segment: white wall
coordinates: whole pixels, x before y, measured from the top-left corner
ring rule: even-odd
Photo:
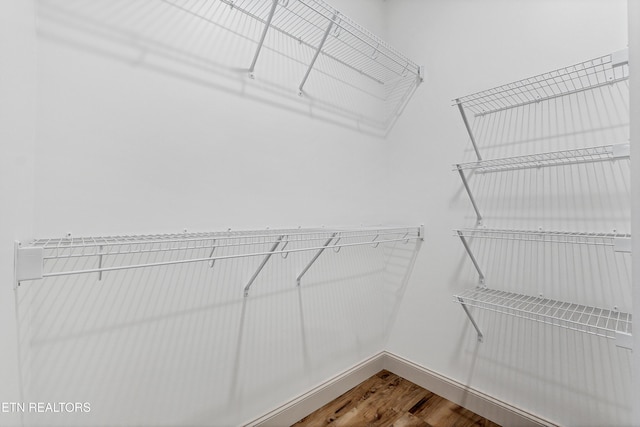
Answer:
[[[0,400],[30,402],[90,402],[90,414],[24,414],[25,425],[235,425],[250,420],[382,349],[413,251],[365,247],[325,253],[307,275],[301,289],[295,288],[295,277],[311,256],[307,253],[271,260],[246,300],[241,291],[259,260],[251,259],[206,265],[106,274],[102,283],[87,275],[22,283],[14,303],[11,285],[12,240],[48,237],[152,233],[307,226],[370,225],[384,223],[387,142],[364,128],[355,116],[369,112],[363,103],[349,114],[336,115],[314,97],[315,75],[310,76],[307,97],[296,96],[301,70],[267,49],[260,57],[254,82],[239,67],[248,67],[255,45],[230,36],[228,31],[162,1],[99,1],[75,2],[46,0],[3,7],[3,39],[20,43],[1,46],[18,67],[1,70],[17,82],[2,106],[14,134],[3,138],[3,168],[3,205],[12,208],[3,222],[2,374]],[[346,1],[335,5],[373,30],[385,32],[382,3]],[[175,1],[177,5],[196,12],[221,2]],[[259,33],[260,28],[243,18],[223,25]],[[1,413],[0,425],[18,424],[19,416]],[[281,41],[269,38],[272,48]]]
[[[627,47],[626,1],[439,1],[395,0],[389,3],[390,43],[408,47],[407,54],[426,64],[427,82],[400,119],[389,141],[391,165],[395,199],[390,220],[426,223],[426,243],[421,251],[387,349],[419,364],[561,425],[629,425],[631,418],[631,354],[608,340],[492,313],[473,311],[486,339],[478,345],[473,329],[460,306],[452,302],[452,295],[477,284],[477,275],[459,240],[453,237],[452,229],[474,226],[475,217],[461,182],[451,165],[473,158],[472,148],[457,109],[451,106],[452,99],[600,56]],[[473,176],[470,181],[489,228],[513,228],[557,230],[628,231],[630,221],[629,160]],[[604,306],[631,310],[630,256],[603,250],[557,245],[475,241],[471,245],[485,271],[488,287]],[[473,124],[485,158],[622,142],[628,138],[628,103],[625,84],[588,95],[576,95],[478,119]]]
[[[14,295],[12,283],[13,271],[13,241],[32,232],[34,219],[34,180],[33,176],[34,160],[35,82],[35,34],[33,30],[33,3],[20,1],[4,1],[0,6],[0,74],[0,140],[2,150],[0,161],[0,203],[2,211],[0,215],[0,323],[0,402],[18,402],[22,399],[17,348],[18,339],[16,317],[17,296]],[[20,413],[1,413],[0,424],[16,424],[20,422]]]
[[[640,2],[634,1],[628,1],[630,65],[640,63]],[[638,184],[640,175],[640,157],[636,153],[640,151],[640,121],[634,119],[631,124],[632,158],[633,182]],[[640,75],[636,66],[632,65],[630,80],[630,115],[637,118],[640,113]],[[640,188],[637,184],[632,186],[633,204],[632,230],[640,230]],[[637,371],[640,366],[640,351],[635,351],[633,358],[633,365],[635,369],[633,375],[633,399],[637,402],[640,398],[640,376]],[[633,261],[633,270],[635,279],[633,283],[633,299],[636,304],[640,299],[640,257],[636,256]],[[633,424],[640,424],[640,408],[637,404],[634,408]],[[640,345],[639,334],[634,334],[634,347],[637,349]],[[640,323],[637,315],[634,320],[634,329],[638,330]],[[638,241],[635,240],[634,247],[636,248],[635,252],[638,253]]]

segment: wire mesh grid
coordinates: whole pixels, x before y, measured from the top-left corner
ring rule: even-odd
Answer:
[[[527,241],[543,243],[578,244],[600,246],[615,246],[615,239],[631,239],[631,234],[615,233],[581,232],[551,231],[518,230],[512,229],[480,229],[465,229],[455,230],[456,235],[472,238],[476,238],[500,240]]]
[[[326,56],[345,66],[356,70],[363,75],[382,84],[387,83],[398,76],[419,75],[419,66],[378,37],[323,1],[319,0],[280,0],[271,24],[272,28],[314,49],[318,48],[323,37],[330,25],[329,38],[330,42],[322,49],[321,54]],[[267,22],[272,2],[267,0],[260,1],[252,0],[220,0],[234,9],[242,12],[263,23]]]
[[[213,257],[213,251],[219,254],[221,250],[234,248],[236,254],[228,257],[250,256],[265,253],[264,245],[272,245],[279,241],[278,253],[287,253],[320,247],[331,237],[331,247],[337,248],[370,244],[374,246],[389,242],[406,242],[419,238],[419,227],[400,227],[398,228],[364,228],[359,230],[339,229],[285,229],[273,230],[164,234],[97,237],[69,237],[57,239],[40,239],[32,241],[29,246],[43,248],[45,261],[61,259],[126,255],[150,253],[191,252],[195,250],[210,250],[209,257]]]
[[[527,319],[608,338],[615,338],[616,333],[632,334],[632,318],[631,314],[574,303],[565,302],[539,297],[483,288],[476,288],[467,290],[454,297],[454,301],[465,305],[504,314]]]
[[[628,63],[623,61],[619,62],[613,62],[613,53],[577,64],[476,93],[459,98],[454,101],[476,115],[483,115],[558,97],[602,86],[616,83],[628,79],[629,73]]]
[[[388,130],[399,115],[422,79],[420,66],[379,38],[322,0],[279,0],[270,22],[269,32],[275,31],[293,40],[302,48],[303,53],[298,55],[287,55],[287,59],[309,68],[311,84],[306,84],[306,77],[301,76],[300,90],[314,99],[317,104],[327,102],[340,111],[350,109],[355,100],[366,99],[365,104],[371,106],[380,104],[380,108],[372,115],[376,118],[371,122],[369,115],[359,112],[358,120]],[[232,10],[245,14],[264,26],[269,20],[273,3],[268,0],[219,0]],[[275,51],[279,50],[278,43],[268,36],[264,44]],[[320,79],[321,83],[314,85],[319,76],[327,80]],[[319,55],[316,62],[312,59],[317,51]]]
[[[475,170],[480,173],[552,166],[557,166],[570,164],[594,162],[615,159],[614,145],[599,146],[559,151],[525,155],[463,163],[454,166],[454,170]]]

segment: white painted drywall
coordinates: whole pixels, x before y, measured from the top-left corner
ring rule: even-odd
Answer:
[[[477,276],[459,240],[453,237],[453,228],[473,227],[475,216],[453,164],[474,158],[470,142],[452,99],[576,63],[627,47],[627,6],[625,1],[439,1],[395,0],[388,3],[390,42],[408,48],[407,54],[425,63],[428,81],[412,101],[390,137],[389,148],[394,191],[390,220],[425,223],[428,231],[387,349],[391,352],[561,425],[628,425],[631,421],[631,353],[608,340],[487,312],[473,311],[486,339],[478,345],[473,329],[460,306],[453,303],[452,295],[477,284]],[[629,160],[617,162],[490,174],[469,179],[489,227],[559,230],[628,231],[630,223]],[[600,250],[522,243],[475,241],[471,245],[485,271],[488,285],[517,292],[579,301],[608,307],[631,308],[630,256]],[[578,95],[540,105],[534,105],[474,122],[486,158],[620,142],[628,138],[628,109],[625,91],[607,87],[590,96]]]
[[[640,117],[640,74],[636,64],[640,64],[640,1],[628,0],[628,14],[630,61],[631,66],[630,73],[630,111],[631,117]],[[640,181],[640,157],[636,153],[640,152],[640,121],[635,119],[631,121],[632,163],[632,196],[633,200],[632,211],[632,229],[636,231],[640,229]],[[633,385],[632,396],[636,403],[640,398],[640,351],[636,350],[640,347],[640,335],[634,334],[634,345],[635,351],[633,357]],[[632,270],[635,278],[633,282],[633,300],[636,307],[640,301],[640,257],[636,256],[633,260],[633,266]],[[632,424],[640,425],[640,407],[635,404]],[[636,316],[634,322],[634,331],[640,327],[640,319]],[[640,246],[637,239],[633,243],[636,255],[640,250]]]
[[[13,290],[13,242],[22,236],[32,234],[34,218],[34,128],[36,103],[35,83],[36,41],[33,29],[34,12],[32,2],[6,1],[0,5],[0,94],[0,145],[2,149],[0,159],[0,343],[0,402],[20,402],[23,398],[19,376],[18,341],[19,337],[16,319],[16,307],[18,300]],[[21,423],[21,414],[10,411],[10,407],[1,406],[0,424],[5,425]]]
[[[233,37],[216,25],[193,16],[192,12],[209,12],[208,6],[229,9],[219,1],[101,1],[79,2],[44,0],[2,4],[2,56],[12,65],[2,66],[2,130],[11,129],[3,139],[2,204],[8,208],[2,219],[2,344],[0,399],[9,402],[89,402],[90,413],[22,413],[25,425],[237,425],[259,416],[352,365],[382,350],[413,250],[365,247],[325,252],[297,288],[294,279],[312,256],[308,253],[273,258],[255,283],[249,298],[242,298],[243,287],[260,261],[255,258],[175,268],[162,268],[107,274],[99,283],[95,274],[23,283],[13,298],[11,276],[13,240],[48,237],[134,234],[288,227],[375,225],[386,220],[387,141],[365,129],[356,117],[370,113],[371,106],[361,102],[342,114],[333,114],[315,98],[322,76],[312,74],[302,99],[296,92],[304,67],[264,50],[252,81],[246,72],[256,45]],[[376,32],[386,32],[382,2],[340,1],[334,5]],[[261,31],[251,20],[235,18],[224,26]],[[1,425],[17,425],[21,414],[0,413]],[[347,92],[332,93],[337,101],[349,101]],[[280,39],[267,39],[272,48]]]

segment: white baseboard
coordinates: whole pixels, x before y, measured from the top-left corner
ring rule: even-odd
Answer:
[[[385,369],[476,413],[504,427],[514,426],[525,427],[556,426],[556,424],[506,403],[465,385],[391,353],[383,351],[363,361],[264,415],[244,425],[254,427],[276,427],[289,426],[380,371]]]
[[[305,393],[278,407],[263,416],[248,423],[244,426],[267,427],[278,427],[289,426],[333,400],[352,388],[384,369],[384,352],[381,352],[359,363],[347,370],[322,383]]]
[[[504,402],[449,378],[388,352],[383,352],[385,369],[414,383],[467,409],[504,427],[516,426],[522,427],[558,426],[556,424]]]

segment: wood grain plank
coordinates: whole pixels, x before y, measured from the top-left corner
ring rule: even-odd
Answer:
[[[293,425],[295,427],[426,427],[501,427],[496,424],[417,385],[388,371],[383,370]]]

